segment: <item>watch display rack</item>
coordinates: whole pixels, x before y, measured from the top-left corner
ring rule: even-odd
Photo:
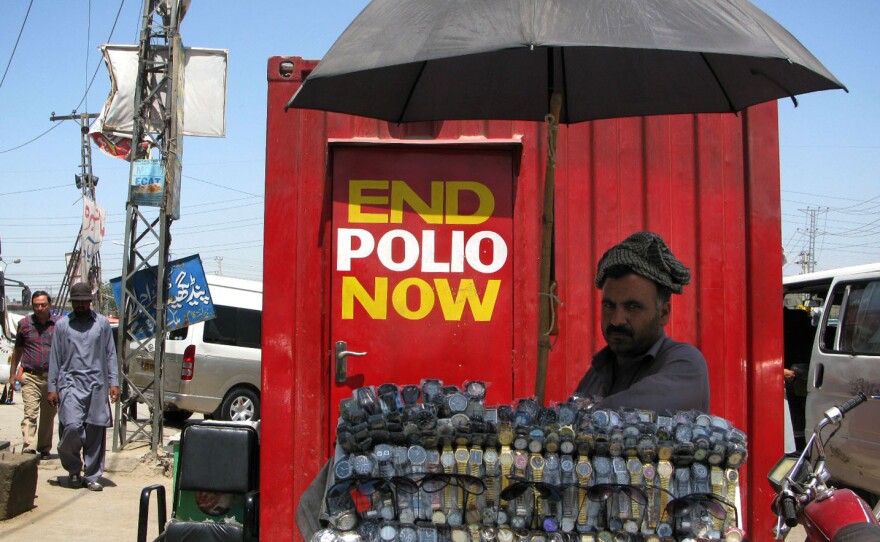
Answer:
[[[340,420],[336,432],[338,452],[325,493],[324,529],[317,532],[311,542],[556,542],[708,540],[741,541],[744,537],[739,517],[739,471],[747,457],[747,436],[724,418],[694,411],[658,413],[644,410],[602,408],[598,397],[579,397],[544,408],[531,398],[518,399],[513,405],[485,406],[486,384],[477,380],[449,386],[437,379],[425,379],[418,385],[387,384],[360,388],[340,403]]]

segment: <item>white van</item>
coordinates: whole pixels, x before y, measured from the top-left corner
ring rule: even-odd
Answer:
[[[197,323],[168,333],[165,343],[165,416],[167,420],[185,421],[194,411],[225,420],[255,421],[260,418],[261,338],[262,283],[213,275],[206,275],[216,315],[215,319]],[[131,365],[129,376],[133,383],[141,389],[146,388],[153,380],[153,358],[144,356]],[[152,391],[151,387],[144,392],[149,397]]]
[[[880,264],[870,264],[787,278],[786,293],[794,292],[796,283],[814,290],[814,295],[824,298],[821,314],[816,320],[818,327],[812,349],[807,384],[806,425],[808,433],[822,417],[824,411],[833,406],[846,402],[859,392],[876,395],[880,394]],[[870,402],[847,414],[839,432],[826,450],[829,469],[834,479],[876,495],[880,494],[880,402]],[[819,294],[825,283],[825,294]]]

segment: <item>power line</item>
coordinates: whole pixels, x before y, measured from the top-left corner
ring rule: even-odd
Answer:
[[[0,79],[0,88],[2,88],[3,83],[4,83],[14,57],[22,35],[31,10],[33,4],[33,0],[31,0],[29,4],[23,21],[20,28],[17,38],[6,67],[3,74],[2,79]]]

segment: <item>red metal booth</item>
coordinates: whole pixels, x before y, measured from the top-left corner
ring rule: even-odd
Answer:
[[[392,382],[408,385],[433,376],[457,385],[470,378],[490,382],[487,404],[534,395],[537,354],[537,313],[542,181],[546,157],[546,132],[543,124],[523,121],[449,121],[395,125],[373,119],[283,107],[317,62],[296,57],[269,58],[265,202],[261,531],[264,541],[300,538],[294,519],[298,498],[331,451],[338,403],[357,387]],[[747,535],[754,540],[767,539],[773,520],[765,475],[782,453],[783,417],[781,275],[782,261],[777,104],[768,102],[741,113],[663,116],[592,121],[560,128],[557,155],[555,274],[560,302],[547,379],[547,402],[564,400],[587,369],[593,353],[604,346],[600,328],[598,292],[593,284],[596,262],[606,249],[637,230],[661,233],[677,257],[692,269],[693,282],[675,297],[668,335],[698,345],[709,363],[712,413],[729,419],[749,434],[749,455],[742,482]],[[348,358],[347,368],[338,375],[334,352],[339,342],[367,356]]]

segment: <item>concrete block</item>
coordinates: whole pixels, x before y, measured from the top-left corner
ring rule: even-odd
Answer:
[[[0,452],[0,521],[14,517],[33,508],[38,476],[38,459],[36,455],[30,454],[19,454],[7,452]]]

